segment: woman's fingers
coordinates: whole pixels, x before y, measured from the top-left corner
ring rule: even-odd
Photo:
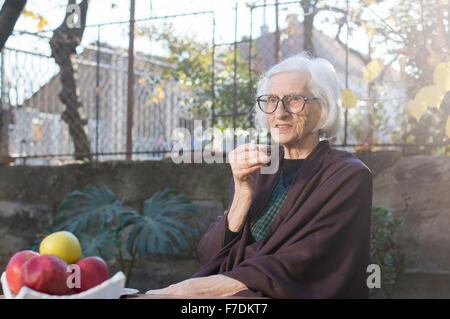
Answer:
[[[259,151],[264,153],[269,154],[273,151],[272,150],[273,147],[269,145],[266,145],[249,143],[248,144],[244,144],[239,146],[233,150],[236,154],[238,154],[244,152],[255,151]]]
[[[266,155],[263,151],[255,150],[249,150],[251,151],[246,151],[238,153],[230,154],[229,159],[230,163],[232,164],[236,163],[243,164],[266,163],[270,161],[270,157]]]
[[[235,149],[229,153],[229,162],[234,176],[236,180],[241,181],[246,181],[246,177],[250,174],[258,170],[262,166],[269,163],[271,159],[267,154],[265,149],[262,149],[255,144],[245,144],[239,146]]]
[[[245,178],[248,175],[258,170],[259,168],[265,164],[259,162],[258,163],[248,164],[243,164],[232,166],[232,168],[233,174],[236,179],[241,180]]]
[[[230,162],[233,160],[235,160],[243,153],[245,153],[253,151],[257,151],[258,149],[256,145],[257,144],[244,144],[239,146],[233,150],[228,154]]]
[[[244,176],[246,176],[258,170],[262,165],[263,164],[256,164],[250,167],[246,168],[245,168],[239,171],[241,172],[238,172]]]
[[[257,150],[258,148],[259,147],[255,144],[251,143],[246,143],[248,144],[243,144],[235,148],[235,152],[239,153],[252,150]]]
[[[148,294],[173,294],[175,290],[175,288],[174,290],[175,285],[171,285],[164,288],[149,290],[145,293]]]
[[[263,158],[268,157],[265,153],[259,150],[249,150],[251,151],[242,152],[237,154],[236,157],[237,160],[253,158],[255,157],[258,158]]]

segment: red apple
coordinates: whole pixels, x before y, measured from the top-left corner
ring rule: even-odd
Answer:
[[[100,284],[105,281],[109,279],[109,273],[108,266],[102,258],[94,256],[95,257],[87,257],[81,260],[76,263],[80,268],[80,287],[78,288],[76,287],[74,288],[77,293],[85,291]]]
[[[24,250],[15,254],[9,261],[6,270],[6,277],[9,289],[12,293],[17,294],[20,290],[21,286],[20,281],[21,283],[21,277],[22,267],[25,262],[34,257],[39,256],[39,253],[29,250]]]
[[[67,278],[70,275],[67,271],[68,264],[63,260],[57,256],[44,254],[33,258],[27,261],[22,267],[21,282],[21,286],[26,286],[36,291],[53,295],[68,295],[74,293],[73,289],[68,287]]]

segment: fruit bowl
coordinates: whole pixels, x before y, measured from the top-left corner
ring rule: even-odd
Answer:
[[[126,278],[123,272],[119,271],[109,279],[98,285],[86,291],[76,294],[61,296],[47,294],[36,291],[27,287],[22,287],[18,294],[14,295],[9,289],[6,278],[6,274],[4,271],[1,277],[1,282],[5,299],[118,299],[122,295],[126,294],[125,282]]]

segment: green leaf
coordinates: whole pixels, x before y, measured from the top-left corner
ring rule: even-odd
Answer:
[[[121,228],[132,225],[133,228],[130,233],[127,243],[127,248],[128,252],[137,251],[140,256],[144,256],[151,253],[161,253],[165,254],[178,253],[182,250],[186,250],[188,247],[183,231],[193,236],[197,236],[197,231],[176,220],[174,216],[183,213],[197,213],[198,209],[195,205],[191,203],[186,195],[180,194],[178,190],[172,188],[168,188],[164,190],[156,193],[144,202],[142,215],[136,214],[131,214],[125,215],[121,223]]]
[[[111,191],[102,183],[99,188],[88,186],[82,191],[77,190],[70,193],[61,203],[58,209],[59,214],[56,219],[56,225],[61,229],[65,229],[70,230],[76,234],[86,232],[91,235],[113,223],[114,219],[127,212],[122,206],[122,200],[117,200],[115,194]]]
[[[144,226],[138,237],[136,246],[138,254],[141,256],[145,256],[147,253],[147,238],[148,232],[147,234],[147,229],[148,225]]]
[[[114,258],[115,254],[112,250],[113,248],[117,248],[121,247],[117,245],[117,241],[114,240],[114,231],[110,230],[103,230],[103,231],[96,233],[94,237],[86,233],[81,233],[78,237],[81,244],[84,257],[93,256],[97,256],[99,255],[106,260],[110,260]]]

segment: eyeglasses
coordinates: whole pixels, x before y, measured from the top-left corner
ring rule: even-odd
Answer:
[[[315,97],[311,98],[308,98],[298,94],[290,94],[282,97],[281,100],[284,108],[288,113],[295,114],[300,113],[304,108],[307,102],[313,100],[318,100],[320,99]],[[277,95],[261,95],[256,100],[261,111],[267,114],[271,114],[275,112],[278,106],[280,99]]]

